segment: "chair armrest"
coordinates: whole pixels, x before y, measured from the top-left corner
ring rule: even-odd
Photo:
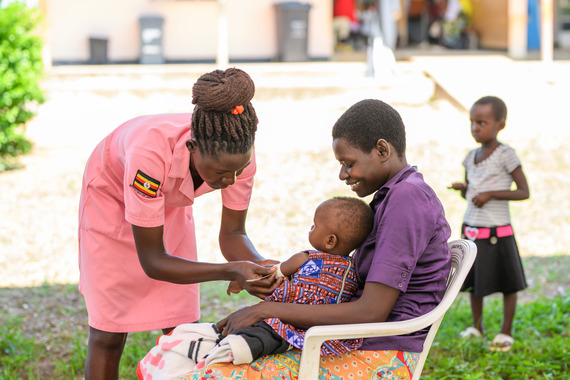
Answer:
[[[436,308],[428,313],[419,317],[409,320],[404,321],[352,324],[315,326],[306,331],[300,366],[299,380],[310,379],[317,379],[320,360],[320,351],[322,343],[327,340],[336,339],[348,339],[400,335],[411,333],[420,330],[433,324],[442,316],[440,311]]]

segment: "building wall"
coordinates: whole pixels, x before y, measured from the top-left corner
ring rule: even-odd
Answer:
[[[87,62],[89,58],[89,37],[103,37],[108,39],[108,61],[113,62],[137,62],[140,56],[140,30],[139,17],[149,15],[163,16],[163,56],[168,61],[215,60],[217,49],[219,2],[213,0],[44,0],[42,8],[45,13],[45,31],[50,56],[53,62]],[[229,59],[262,60],[273,59],[277,54],[277,34],[274,4],[278,0],[226,0]],[[307,0],[303,2],[310,4],[308,32],[308,57],[313,58],[330,58],[333,52],[332,31],[332,0]]]
[[[507,49],[508,45],[508,1],[502,0],[473,0],[473,24],[478,33],[480,46],[487,49]]]

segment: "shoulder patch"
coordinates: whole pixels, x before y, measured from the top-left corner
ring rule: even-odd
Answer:
[[[157,196],[157,191],[159,187],[160,182],[153,178],[138,170],[134,178],[133,187],[140,192],[145,195],[154,198]]]

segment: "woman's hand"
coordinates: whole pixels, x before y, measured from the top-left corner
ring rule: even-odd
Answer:
[[[264,266],[270,268],[280,263],[280,261],[272,259],[264,259],[266,260],[259,261],[255,261],[256,264]]]
[[[244,307],[231,314],[216,324],[217,330],[221,332],[223,336],[234,333],[238,329],[250,326],[264,319],[264,310],[270,303],[266,302],[262,302],[255,305],[247,307]]]
[[[238,282],[236,281],[230,281],[226,292],[228,295],[241,293],[240,292],[245,289],[244,288],[240,286]],[[266,267],[270,269],[274,267],[278,264],[279,264],[279,261],[271,259],[266,259],[268,260],[258,261],[255,263]],[[277,282],[277,287],[281,283],[282,279],[275,279],[279,282]],[[253,282],[258,280],[252,279],[251,279],[247,282]],[[260,279],[263,277],[259,277]]]
[[[229,283],[228,292],[239,292],[240,288],[245,290],[252,295],[262,299],[272,294],[281,281],[276,281],[276,267],[272,266],[263,266],[247,261],[230,263],[236,265],[236,284]]]

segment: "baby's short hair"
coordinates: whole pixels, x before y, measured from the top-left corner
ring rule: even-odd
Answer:
[[[504,101],[498,97],[494,96],[484,96],[479,99],[473,104],[472,108],[478,105],[482,105],[491,104],[493,110],[493,114],[496,121],[506,121],[507,113],[507,107]]]
[[[334,125],[332,131],[332,135],[333,139],[343,138],[351,145],[366,153],[370,152],[375,148],[376,144],[379,139],[384,139],[394,147],[399,157],[403,157],[405,153],[406,143],[405,126],[399,113],[392,107],[386,103],[375,99],[367,99],[356,103],[347,110],[337,121]]]
[[[374,219],[374,214],[370,206],[365,202],[359,198],[342,196],[336,196],[322,203],[335,208],[334,216],[337,222],[337,230],[335,232],[339,241],[347,251],[343,254],[347,255],[360,246],[372,231]]]

